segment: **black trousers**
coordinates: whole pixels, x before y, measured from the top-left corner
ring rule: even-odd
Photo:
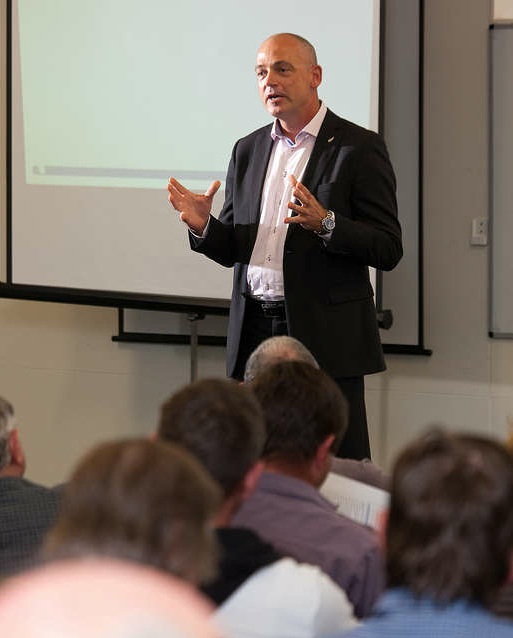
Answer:
[[[335,380],[341,389],[347,400],[349,405],[349,421],[348,428],[335,454],[338,457],[356,459],[371,458],[370,446],[366,413],[364,378],[362,375],[357,377],[352,377],[336,378]]]
[[[277,317],[265,317],[258,304],[247,298],[245,312],[237,360],[233,377],[239,380],[243,380],[245,366],[248,359],[252,352],[266,339],[275,336],[288,335],[287,322],[283,311],[283,316]]]
[[[364,376],[348,377],[334,379],[341,389],[349,404],[349,425],[344,437],[334,455],[340,457],[356,459],[371,458],[365,403]],[[260,343],[269,337],[288,334],[286,318],[282,317],[265,317],[262,313],[257,304],[248,299],[247,301],[237,361],[233,377],[241,381],[244,376],[244,369],[248,358]]]

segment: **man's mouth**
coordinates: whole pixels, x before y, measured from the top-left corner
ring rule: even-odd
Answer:
[[[267,101],[271,103],[274,103],[279,100],[283,98],[285,96],[276,94],[275,96],[274,94],[272,95],[267,96]]]

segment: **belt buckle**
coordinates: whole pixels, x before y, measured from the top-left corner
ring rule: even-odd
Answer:
[[[283,305],[279,302],[267,302],[263,301],[261,304],[262,311],[264,315],[269,318],[278,318],[284,314],[284,310]]]

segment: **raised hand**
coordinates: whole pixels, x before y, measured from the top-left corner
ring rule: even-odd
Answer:
[[[200,194],[194,193],[186,188],[175,179],[171,177],[168,183],[168,200],[175,210],[180,211],[180,219],[185,222],[194,233],[201,235],[207,225],[212,205],[213,199],[221,184],[219,180],[214,180],[204,194]]]

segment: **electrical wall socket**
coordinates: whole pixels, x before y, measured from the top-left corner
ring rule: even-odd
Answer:
[[[488,243],[488,221],[486,217],[477,217],[472,220],[471,245],[486,246]]]

